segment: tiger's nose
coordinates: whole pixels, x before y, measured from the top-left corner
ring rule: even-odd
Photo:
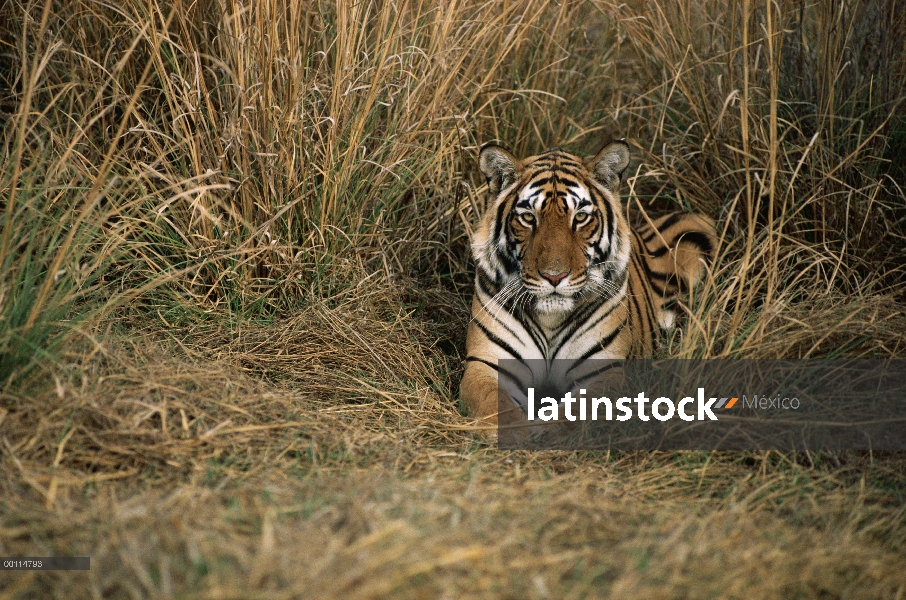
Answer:
[[[540,275],[554,286],[556,287],[560,281],[562,281],[569,273],[569,271],[553,272],[539,271]]]

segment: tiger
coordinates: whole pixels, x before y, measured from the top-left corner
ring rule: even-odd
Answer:
[[[717,246],[714,221],[702,215],[676,212],[631,228],[618,196],[621,178],[630,161],[630,151],[625,139],[606,144],[592,159],[584,160],[559,148],[519,160],[503,147],[488,143],[479,152],[479,168],[487,181],[490,204],[473,234],[471,246],[476,272],[470,322],[467,328],[465,368],[460,387],[460,400],[470,415],[484,425],[498,425],[498,411],[504,423],[503,412],[515,412],[524,418],[525,407],[513,399],[520,410],[498,410],[499,359],[560,359],[622,359],[651,357],[660,330],[673,326],[677,296],[707,277]]]

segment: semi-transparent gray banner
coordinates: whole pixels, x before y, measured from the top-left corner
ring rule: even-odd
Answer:
[[[90,557],[0,557],[0,570],[90,570]]]
[[[498,437],[500,449],[655,449],[822,450],[906,450],[906,360],[627,360],[623,361],[515,360],[498,361],[499,418]]]

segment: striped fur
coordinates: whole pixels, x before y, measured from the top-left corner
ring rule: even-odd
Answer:
[[[588,162],[557,148],[519,161],[498,145],[483,148],[479,162],[494,201],[483,218],[472,242],[476,271],[476,285],[466,343],[467,359],[461,387],[462,400],[473,416],[496,424],[498,408],[497,385],[499,359],[621,359],[651,355],[659,328],[672,326],[676,296],[704,278],[716,245],[713,223],[705,217],[677,212],[632,230],[626,221],[618,193],[621,175],[629,161],[629,147],[622,141],[609,143]]]

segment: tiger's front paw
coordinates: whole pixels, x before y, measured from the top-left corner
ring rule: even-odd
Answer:
[[[498,442],[498,425],[496,421],[496,414],[482,419],[478,419],[470,423],[471,431],[473,436],[490,445],[496,445]]]
[[[517,448],[525,445],[531,438],[532,434],[527,417],[520,407],[514,403],[510,406],[506,407],[502,407],[498,414],[497,442],[499,447],[508,448]]]
[[[507,395],[502,395],[500,391],[495,388],[492,393],[487,394],[480,406],[485,408],[485,416],[481,416],[473,422],[474,429],[483,440],[489,444],[507,447],[514,447],[529,441],[531,433],[526,415],[518,405]],[[495,410],[491,410],[492,405]]]

